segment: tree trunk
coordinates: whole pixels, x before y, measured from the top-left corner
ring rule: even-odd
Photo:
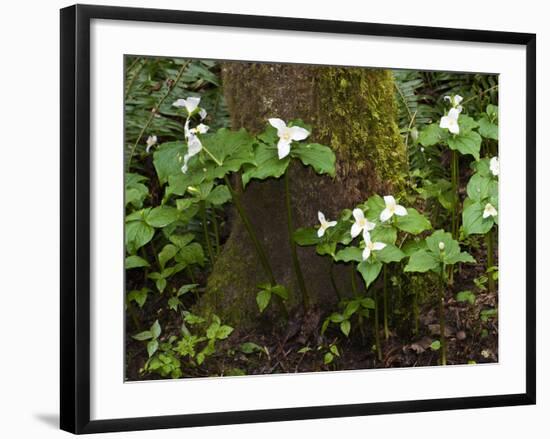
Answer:
[[[317,225],[317,211],[321,211],[332,221],[343,208],[353,208],[373,193],[388,194],[400,190],[406,163],[406,152],[395,121],[396,111],[392,74],[387,70],[296,65],[244,63],[225,63],[222,69],[224,92],[234,130],[243,127],[254,133],[264,131],[268,118],[277,117],[284,120],[301,119],[313,127],[309,140],[332,147],[337,157],[337,178],[316,175],[311,169],[293,162],[289,170],[295,228]],[[248,235],[239,218],[233,213],[230,234],[208,280],[207,290],[200,306],[203,312],[215,312],[230,324],[249,327],[257,324],[259,313],[256,303],[257,285],[267,281]],[[243,204],[268,255],[277,282],[286,286],[291,292],[289,308],[302,302],[292,266],[286,219],[284,183],[282,179],[262,181],[253,180],[243,193]],[[312,302],[323,307],[334,305],[337,299],[330,280],[330,257],[317,255],[313,247],[305,248],[298,247],[299,260]],[[345,295],[351,294],[351,267],[337,266],[336,279],[339,290]]]

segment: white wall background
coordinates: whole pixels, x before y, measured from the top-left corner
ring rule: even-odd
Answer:
[[[3,437],[24,437],[49,438],[67,436],[58,430],[58,392],[59,184],[59,137],[58,100],[59,90],[58,9],[71,3],[58,0],[46,2],[28,0],[3,3],[1,17],[0,119],[1,123],[0,219],[2,238],[0,260],[0,325],[2,332],[0,363],[0,432]],[[275,2],[209,0],[201,2],[104,0],[98,2],[89,0],[90,3],[314,18],[530,32],[538,34],[538,263],[538,362],[538,406],[414,414],[248,425],[103,435],[102,437],[173,438],[189,435],[211,438],[271,438],[307,436],[317,438],[342,437],[406,437],[410,439],[438,435],[448,438],[481,437],[516,438],[530,432],[540,438],[548,428],[547,416],[550,411],[550,381],[545,379],[544,368],[548,367],[550,326],[544,319],[543,311],[548,302],[544,296],[549,282],[543,275],[550,258],[541,250],[550,244],[549,233],[544,231],[544,219],[550,210],[544,203],[550,189],[550,174],[544,170],[550,159],[550,153],[542,147],[549,140],[544,130],[549,113],[543,103],[550,101],[550,89],[543,80],[550,75],[548,12],[543,2],[531,0],[516,2],[465,0],[457,2],[394,0],[390,2],[360,2],[356,0],[301,2],[282,0]]]

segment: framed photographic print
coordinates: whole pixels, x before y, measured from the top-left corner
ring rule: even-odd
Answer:
[[[195,12],[77,5],[61,10],[61,428],[74,433],[84,433],[535,404],[535,35],[531,34]]]

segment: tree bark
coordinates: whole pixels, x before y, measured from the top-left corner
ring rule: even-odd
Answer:
[[[400,191],[406,163],[406,151],[397,127],[392,74],[388,70],[298,65],[245,63],[224,63],[222,70],[224,93],[229,110],[233,129],[245,128],[254,134],[263,131],[269,117],[278,117],[284,120],[301,119],[313,127],[309,140],[332,147],[337,157],[336,178],[316,175],[311,169],[293,162],[289,170],[295,228],[317,225],[317,212],[321,211],[332,221],[343,208],[353,208],[373,193],[388,194]],[[239,218],[233,213],[230,234],[208,280],[207,290],[200,305],[203,312],[215,312],[230,324],[248,327],[257,324],[259,313],[256,303],[257,285],[266,281],[250,239]],[[263,181],[253,180],[242,194],[243,204],[269,257],[277,282],[286,286],[291,292],[289,307],[299,305],[301,299],[292,267],[286,219],[284,183],[282,178]],[[299,248],[298,255],[308,290],[313,302],[322,307],[333,306],[337,299],[329,277],[331,261],[329,257],[317,255],[314,248]],[[351,293],[351,268],[338,266],[336,270],[336,283],[344,296]]]

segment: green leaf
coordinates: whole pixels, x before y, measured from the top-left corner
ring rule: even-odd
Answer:
[[[498,125],[493,123],[486,117],[482,117],[479,121],[479,130],[478,130],[482,137],[495,140],[498,140]]]
[[[153,324],[150,329],[152,335],[155,339],[159,337],[161,333],[161,328],[159,323],[157,319]]]
[[[317,235],[317,230],[311,227],[307,228],[299,228],[295,230],[293,234],[293,238],[297,245],[304,246],[315,245],[319,243],[321,239]]]
[[[375,303],[375,301],[370,297],[365,297],[367,298],[362,298],[360,301],[361,306],[366,309],[370,309],[374,310],[376,306]]]
[[[388,224],[378,224],[370,233],[371,241],[376,242],[382,242],[388,244],[395,244],[397,237],[397,230],[392,225]]]
[[[477,161],[479,158],[481,143],[481,137],[476,131],[471,131],[464,133],[461,133],[456,136],[449,137],[448,144],[451,149],[459,151],[459,152],[464,155],[471,154]]]
[[[425,250],[420,250],[411,255],[408,263],[403,270],[406,272],[426,272],[431,270],[435,271],[438,269],[440,262],[432,253]]]
[[[148,340],[154,337],[153,336],[151,332],[152,331],[143,331],[131,337],[134,338],[136,340],[141,341]]]
[[[156,287],[160,293],[164,293],[163,292],[167,285],[167,282],[165,278],[162,277],[158,279],[155,282]]]
[[[442,142],[446,136],[446,132],[440,128],[438,123],[434,123],[429,125],[424,129],[420,133],[418,139],[419,142],[423,147],[432,146]]]
[[[125,205],[131,204],[134,208],[138,209],[141,208],[145,199],[149,194],[148,187],[141,182],[149,180],[147,178],[139,174],[131,173],[126,173],[125,180]]]
[[[334,359],[334,355],[332,353],[328,352],[324,355],[323,360],[325,365],[331,364]]]
[[[483,175],[479,173],[475,173],[470,179],[468,183],[467,188],[468,197],[475,201],[480,202],[490,197],[494,197],[498,196],[498,184],[496,180],[488,175]]]
[[[219,185],[214,188],[209,194],[206,198],[206,201],[216,206],[220,206],[226,203],[232,198],[229,190],[227,186],[223,185]]]
[[[147,267],[150,265],[149,262],[142,258],[136,255],[132,255],[125,258],[125,267],[126,269],[130,269],[142,267]]]
[[[173,234],[169,236],[169,240],[175,245],[179,248],[181,249],[187,246],[194,238],[194,234],[190,233],[187,233],[183,235],[179,235]]]
[[[149,290],[149,289],[145,287],[139,290],[133,290],[129,292],[127,298],[129,302],[131,301],[135,301],[138,305],[141,309],[142,308],[146,301]]]
[[[177,311],[179,306],[181,305],[181,302],[177,297],[173,296],[169,298],[168,303],[169,308],[173,310],[173,311]]]
[[[317,254],[321,255],[329,255],[333,256],[336,250],[336,243],[334,242],[321,242],[316,246],[316,250]]]
[[[365,216],[372,222],[380,222],[380,217],[381,211],[385,209],[385,203],[382,197],[376,194],[369,198],[365,204],[367,210]]]
[[[158,349],[159,343],[158,345],[158,340],[154,339],[155,340],[152,340],[147,343],[147,351],[150,358]]]
[[[158,255],[159,263],[163,270],[167,262],[173,258],[176,254],[178,250],[176,246],[172,244],[168,244],[164,246],[164,247]]]
[[[492,104],[488,104],[486,110],[486,112],[489,117],[491,121],[498,121],[498,106]]]
[[[216,338],[220,340],[226,339],[233,331],[233,327],[226,325],[221,325],[218,329],[216,333]]]
[[[459,262],[466,263],[476,263],[476,261],[469,253],[465,252],[460,252],[460,253],[451,257],[447,257],[444,262],[448,265],[452,265],[455,264]]]
[[[183,157],[188,149],[184,142],[170,142],[159,145],[153,155],[153,163],[157,173],[158,178],[161,184],[167,183],[169,175],[175,175],[182,174],[181,169],[183,162]]]
[[[463,230],[466,235],[477,234],[486,234],[493,226],[494,222],[493,217],[483,218],[484,205],[478,202],[473,202],[463,209]]]
[[[350,246],[343,249],[337,252],[334,259],[336,261],[349,262],[353,261],[358,262],[362,262],[362,250],[357,247]]]
[[[132,221],[125,224],[125,242],[128,253],[133,254],[140,248],[149,242],[153,237],[155,232],[154,228],[142,221]]]
[[[357,271],[358,270],[362,276],[367,289],[373,281],[377,278],[382,268],[382,263],[377,261],[371,262],[369,257],[369,260],[361,262],[357,267]]]
[[[310,144],[294,143],[292,146],[290,155],[299,159],[305,166],[310,166],[319,174],[327,174],[333,177],[335,176],[335,164],[336,158],[334,152],[329,147],[315,143]]]
[[[240,351],[246,354],[250,354],[256,352],[262,352],[263,350],[260,346],[255,343],[251,342],[246,342],[240,345]]]
[[[328,318],[329,321],[333,323],[340,323],[344,321],[345,319],[345,318],[342,314],[338,313],[332,313]]]
[[[288,290],[282,285],[276,285],[272,287],[271,286],[271,291],[274,295],[275,294],[285,300],[288,300]]]
[[[256,299],[256,301],[259,309],[261,313],[267,308],[271,299],[271,290],[262,290],[257,294]]]
[[[478,127],[478,123],[472,118],[469,116],[461,114],[458,121],[461,135],[463,132],[464,134]]]
[[[420,240],[408,240],[401,248],[401,249],[406,256],[410,256],[420,250],[425,250],[426,248],[426,243],[424,239]]]
[[[384,263],[398,262],[405,257],[405,254],[397,247],[392,244],[387,244],[384,248],[376,253],[376,259]]]
[[[357,311],[360,305],[360,301],[358,300],[353,300],[349,302],[348,302],[344,310],[344,316],[347,320],[348,319]]]
[[[348,337],[351,329],[351,324],[349,320],[344,320],[344,321],[340,323],[340,329],[345,336]]]
[[[467,302],[474,306],[476,298],[476,297],[474,293],[472,291],[466,290],[467,291],[462,291],[458,293],[457,292],[456,299],[458,302]]]
[[[337,346],[333,344],[333,345],[330,346],[330,353],[331,351],[334,355],[339,357],[340,355],[339,351]]]
[[[278,159],[278,153],[276,147],[260,143],[255,151],[255,165],[248,164],[244,166],[244,171],[242,175],[243,188],[247,185],[251,179],[258,179],[263,180],[269,178],[278,178],[284,174],[290,162],[290,157],[288,156],[282,159]]]
[[[178,297],[187,293],[191,291],[196,288],[200,284],[187,284],[182,286],[181,286],[178,291],[177,294]]]
[[[427,230],[431,229],[431,224],[429,220],[423,215],[419,213],[416,209],[412,208],[407,208],[407,215],[403,216],[396,216],[395,224],[397,228],[401,230],[415,235]]]
[[[179,216],[179,212],[176,208],[167,206],[160,206],[152,209],[145,217],[145,222],[149,225],[156,228],[161,228],[166,226],[177,220]]]
[[[205,320],[204,318],[186,311],[184,314],[184,318],[185,322],[191,325],[199,324],[204,322]]]
[[[441,348],[441,344],[439,340],[436,340],[431,343],[430,348],[435,351],[439,350]]]
[[[204,252],[202,246],[198,243],[194,242],[186,246],[179,251],[176,256],[176,261],[185,265],[197,264],[202,265],[204,262]]]

